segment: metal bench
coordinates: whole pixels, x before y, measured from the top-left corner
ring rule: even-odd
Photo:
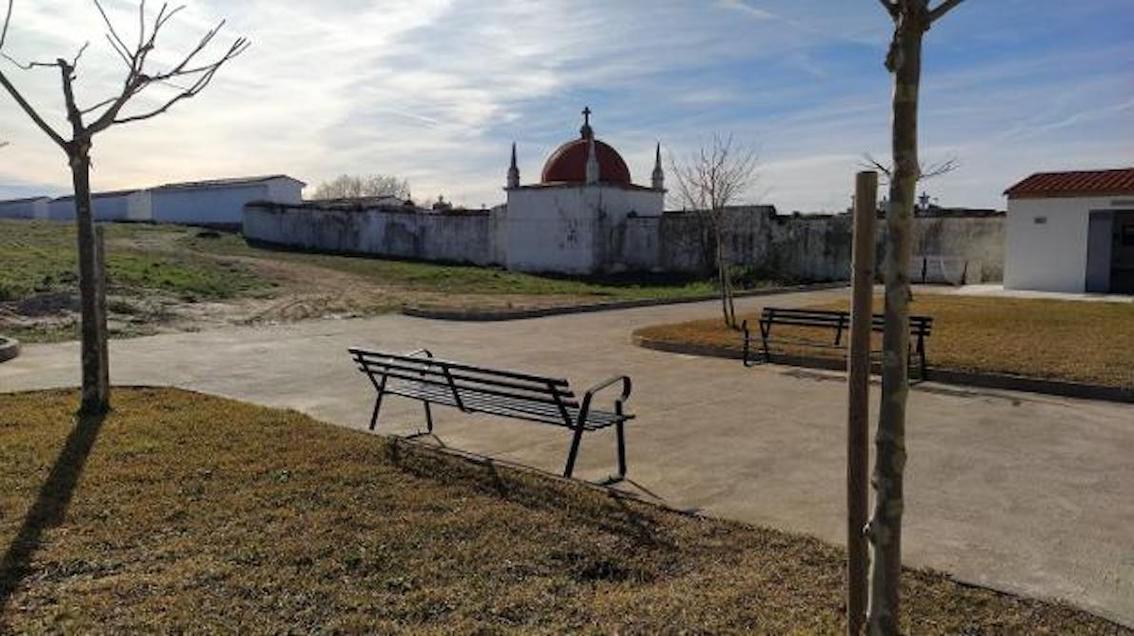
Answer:
[[[362,373],[366,374],[377,392],[369,429],[375,431],[384,395],[391,394],[421,401],[424,405],[428,433],[433,431],[432,403],[457,408],[466,413],[480,413],[564,427],[574,432],[563,475],[571,478],[583,433],[613,426],[616,430],[618,470],[620,479],[626,475],[624,423],[635,416],[624,412],[624,406],[631,393],[631,379],[626,376],[615,376],[588,389],[580,402],[565,379],[480,367],[436,358],[426,349],[404,354],[395,354],[352,347],[348,350]],[[610,411],[593,408],[592,403],[596,393],[621,382],[622,390]]]
[[[845,348],[842,341],[843,332],[850,327],[850,312],[827,310],[765,307],[758,322],[760,331],[761,355],[764,362],[771,362],[772,326],[779,325],[834,330],[834,342],[810,340],[803,338],[779,338],[774,341],[814,348]],[[908,354],[910,363],[917,358],[920,379],[924,380],[926,375],[926,352],[925,341],[932,333],[933,317],[910,315],[909,320],[910,335],[912,340]],[[742,324],[744,342],[743,359],[745,366],[751,366],[752,336],[746,319]],[[878,333],[884,332],[884,315],[875,313],[872,317],[872,331]],[[878,355],[879,351],[871,351],[872,355]]]

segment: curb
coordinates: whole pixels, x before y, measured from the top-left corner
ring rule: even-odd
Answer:
[[[684,304],[709,301],[719,299],[718,294],[672,299],[650,299],[593,303],[589,304],[546,308],[510,310],[474,310],[468,311],[457,309],[435,308],[407,305],[402,307],[401,314],[412,317],[441,320],[480,322],[518,320],[570,314],[588,313],[646,307]],[[733,298],[741,298],[842,288],[849,285],[845,282],[773,287],[735,292]]]
[[[1134,404],[1134,389],[1067,381],[1006,374],[969,372],[945,368],[937,368],[930,366],[927,370],[925,381],[946,384],[983,388],[1027,392],[1082,399]],[[633,344],[648,349],[671,353],[740,360],[742,356],[742,350],[724,346],[687,344],[644,337],[636,334],[632,337]],[[837,371],[845,371],[845,361],[837,359],[773,354],[771,363],[808,368]],[[873,363],[872,374],[877,375],[879,371],[878,363]]]
[[[20,352],[20,346],[17,340],[0,336],[0,363],[16,358]]]

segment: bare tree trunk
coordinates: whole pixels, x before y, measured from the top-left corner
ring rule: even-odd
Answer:
[[[737,328],[737,322],[735,309],[733,281],[732,280],[731,260],[726,246],[723,246],[721,253],[722,265],[721,265],[726,289],[727,309],[729,317],[729,326],[734,329]],[[723,235],[720,242],[724,243]]]
[[[915,1],[902,13],[895,30],[895,39],[886,63],[894,77],[892,134],[893,172],[890,182],[887,234],[888,238],[884,268],[885,286],[885,321],[882,364],[882,397],[876,440],[876,456],[873,483],[876,495],[874,512],[869,527],[869,537],[873,546],[872,581],[869,604],[868,629],[870,634],[898,634],[900,625],[901,523],[903,508],[903,474],[906,461],[905,425],[908,390],[908,305],[910,298],[908,268],[911,252],[911,218],[919,169],[917,132],[922,40],[929,23],[927,3]]]
[[[99,284],[99,278],[105,275],[99,269],[101,245],[96,245],[89,177],[89,143],[74,148],[70,158],[74,189],[77,232],[81,317],[81,363],[82,369],[81,412],[89,414],[106,412],[110,407],[110,394],[106,337],[105,286]]]
[[[715,261],[719,282],[723,318],[727,327],[736,328],[736,322],[730,274],[725,249],[723,231],[719,219],[713,223],[713,237],[715,245]]]

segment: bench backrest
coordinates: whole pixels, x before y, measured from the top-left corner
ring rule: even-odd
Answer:
[[[762,311],[761,322],[765,323],[812,327],[823,327],[841,329],[849,328],[850,318],[849,312],[833,310],[805,309],[766,307]],[[933,318],[928,316],[910,315],[909,321],[911,335],[926,336],[930,335],[932,328]],[[884,331],[885,319],[884,314],[872,314],[872,331],[879,332]]]
[[[576,408],[578,403],[566,379],[482,367],[417,355],[396,354],[356,348],[349,349],[360,370],[369,375],[425,384],[454,391],[457,401],[479,398],[490,401],[539,405],[552,412],[561,408]]]

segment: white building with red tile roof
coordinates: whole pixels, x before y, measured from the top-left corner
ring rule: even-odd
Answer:
[[[1067,292],[1134,293],[1134,167],[1121,169],[1041,173],[1033,174],[1007,189],[1008,202],[1004,286],[1009,289]]]

